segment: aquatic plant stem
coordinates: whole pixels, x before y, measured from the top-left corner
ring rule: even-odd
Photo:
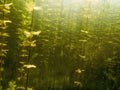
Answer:
[[[26,77],[26,83],[25,90],[27,90],[29,81],[29,68],[27,68]],[[30,64],[30,58],[31,54],[30,45],[28,48],[28,52],[27,63]]]
[[[26,78],[26,83],[25,90],[29,89],[28,88],[29,80],[29,73],[30,71],[28,67],[27,70],[26,75],[27,73]],[[31,52],[31,45],[28,46],[28,51],[27,64],[29,65],[30,64]],[[33,29],[34,17],[34,6],[33,6],[32,15],[31,22],[30,31],[34,30]],[[32,38],[30,38],[29,40],[31,43],[32,39]],[[33,0],[33,5],[35,3],[35,0]]]
[[[1,40],[1,45],[0,50],[1,54],[0,59],[0,85],[2,85],[3,72],[2,74],[3,70],[2,72],[3,68],[3,61],[4,63],[2,53],[3,48],[3,44],[2,46],[4,39],[4,37],[2,37]],[[4,24],[5,17],[5,13],[6,12],[2,11],[2,15],[3,21],[1,26],[4,27],[5,27],[5,22]],[[3,10],[5,7],[5,0],[3,0]],[[1,31],[2,34],[3,30],[3,28]]]

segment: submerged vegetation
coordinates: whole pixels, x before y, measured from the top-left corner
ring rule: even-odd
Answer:
[[[0,0],[0,90],[120,90],[120,44],[120,13],[119,8],[120,10],[119,0]]]
[[[0,90],[2,89],[3,75],[4,75],[3,71],[4,73],[4,66],[3,68],[4,60],[5,59],[8,49],[5,47],[7,46],[7,42],[6,38],[10,36],[9,35],[7,32],[7,24],[12,22],[10,20],[6,18],[8,13],[10,13],[10,9],[9,11],[11,4],[12,6],[12,3],[8,3],[8,5],[5,1],[6,0],[3,0],[2,2],[1,0],[0,7]]]

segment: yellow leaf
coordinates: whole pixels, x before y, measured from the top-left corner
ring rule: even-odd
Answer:
[[[81,42],[87,42],[87,40],[78,40]]]
[[[29,69],[30,68],[36,68],[36,66],[34,65],[25,65],[22,67],[25,67]]]
[[[83,33],[88,33],[88,31],[82,30],[80,31]]]
[[[2,43],[0,43],[0,46],[6,46],[8,44]]]
[[[27,31],[24,31],[25,36],[28,38],[28,37],[32,37],[31,33]]]
[[[11,23],[13,21],[7,20],[3,20],[4,23]]]
[[[31,43],[31,47],[35,47],[37,45],[35,43]]]
[[[35,47],[36,46],[35,42],[37,41],[35,40],[31,42],[30,41],[30,45],[31,47]]]
[[[79,74],[83,72],[85,70],[82,70],[78,68],[78,69],[74,71],[78,73],[79,73]]]
[[[22,54],[21,57],[27,57],[29,55],[25,54]]]
[[[9,36],[8,33],[0,33],[0,36],[3,36],[8,37]]]
[[[37,32],[34,31],[30,32],[34,35],[38,35],[37,36],[42,32],[40,31],[35,31]]]

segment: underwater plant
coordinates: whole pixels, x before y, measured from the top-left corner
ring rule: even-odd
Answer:
[[[27,28],[19,28],[18,34],[19,36],[18,35],[19,39],[19,45],[18,47],[22,49],[18,52],[21,52],[20,57],[21,59],[19,63],[20,63],[21,67],[19,68],[18,69],[20,73],[20,75],[17,79],[19,80],[17,81],[22,81],[24,83],[23,86],[19,86],[19,84],[17,88],[20,88],[18,89],[22,88],[26,90],[28,90],[29,86],[29,79],[30,81],[29,76],[30,70],[31,68],[35,68],[37,67],[33,64],[31,64],[32,56],[33,56],[32,53],[33,50],[36,46],[36,41],[37,43],[36,37],[38,37],[41,32],[42,31],[35,31],[33,30],[34,28],[33,29],[34,25],[33,27],[34,21],[34,8],[35,3],[33,0],[33,3],[31,1],[30,4],[32,3],[33,5],[32,8],[29,8],[33,10],[31,11],[30,9],[30,12],[32,12],[31,17],[25,16],[25,13],[24,16],[25,20],[23,21],[26,22],[22,24],[27,26],[25,27]],[[26,3],[27,4],[28,4],[27,0]],[[30,25],[27,24],[29,23]],[[29,14],[29,11],[28,12]]]
[[[6,15],[10,13],[10,8],[12,4],[13,3],[6,3],[6,0],[1,0],[0,3],[0,18],[1,16],[0,21],[0,90],[2,89],[2,85],[3,77],[4,74],[3,73],[4,69],[3,64],[4,64],[4,60],[8,51],[7,46],[7,42],[6,38],[10,36],[9,35],[7,32],[8,23],[10,23],[12,22],[8,19],[7,19]]]

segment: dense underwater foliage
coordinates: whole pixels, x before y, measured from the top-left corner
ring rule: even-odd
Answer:
[[[120,0],[0,0],[0,90],[120,90],[120,29]]]

